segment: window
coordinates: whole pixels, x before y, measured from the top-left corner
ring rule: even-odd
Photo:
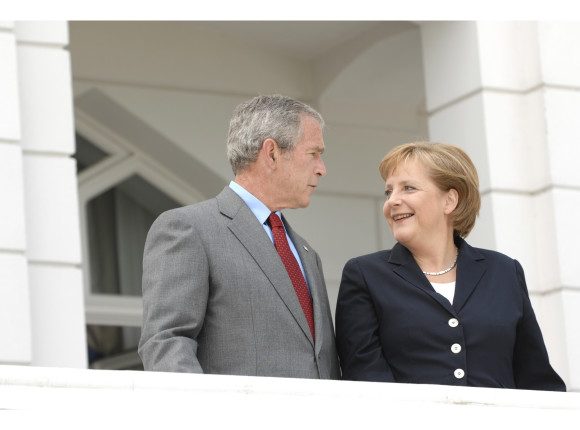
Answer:
[[[143,253],[146,236],[153,221],[164,211],[181,206],[176,200],[168,196],[140,176],[134,175],[89,200],[86,205],[87,228],[89,247],[89,255],[91,271],[90,278],[90,292],[96,294],[102,294],[132,296],[141,296],[142,265]]]
[[[107,157],[107,153],[96,146],[79,133],[75,133],[76,145],[76,151],[75,158],[77,161],[77,171],[79,173]]]
[[[143,370],[143,365],[137,353],[137,348],[140,337],[140,328],[136,327],[101,325],[87,325],[87,336],[89,363],[89,367],[95,369],[122,370]]]
[[[143,250],[148,230],[158,215],[167,210],[202,200],[201,195],[166,168],[147,156],[130,143],[117,136],[105,127],[90,120],[77,112],[76,154],[79,189],[79,198],[83,247],[83,264],[89,367],[101,369],[143,369],[137,353],[142,313],[141,288]]]

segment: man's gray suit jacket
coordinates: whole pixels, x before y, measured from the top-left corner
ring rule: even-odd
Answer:
[[[164,212],[152,225],[145,246],[143,266],[143,323],[139,351],[145,370],[158,371],[307,378],[338,379],[340,375],[331,313],[320,259],[311,246],[285,223],[287,230],[299,253],[313,298],[315,343],[312,338],[307,322],[287,272],[273,244],[255,216],[241,198],[227,186],[216,198],[197,204]]]

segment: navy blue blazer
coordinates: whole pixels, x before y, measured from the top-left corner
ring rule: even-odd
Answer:
[[[336,308],[336,337],[343,378],[351,380],[397,382],[565,391],[565,384],[551,366],[541,332],[529,299],[523,270],[519,262],[495,251],[474,248],[458,237],[456,241],[459,251],[455,294],[453,304],[435,291],[407,248],[398,243],[389,251],[382,251],[352,259],[344,267]]]

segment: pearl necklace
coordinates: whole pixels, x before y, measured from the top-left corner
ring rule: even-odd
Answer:
[[[438,272],[431,272],[423,271],[423,274],[431,276],[435,276],[442,275],[449,272],[450,271],[456,266],[457,262],[458,254],[458,249],[456,255],[456,256],[454,261],[451,266],[446,269],[443,270]]]

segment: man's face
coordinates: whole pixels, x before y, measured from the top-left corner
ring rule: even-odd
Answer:
[[[309,204],[311,195],[318,184],[319,177],[326,175],[326,169],[322,157],[325,147],[320,126],[316,120],[307,116],[302,116],[302,123],[303,134],[293,151],[284,154],[280,160],[278,196],[283,208],[306,208]]]

